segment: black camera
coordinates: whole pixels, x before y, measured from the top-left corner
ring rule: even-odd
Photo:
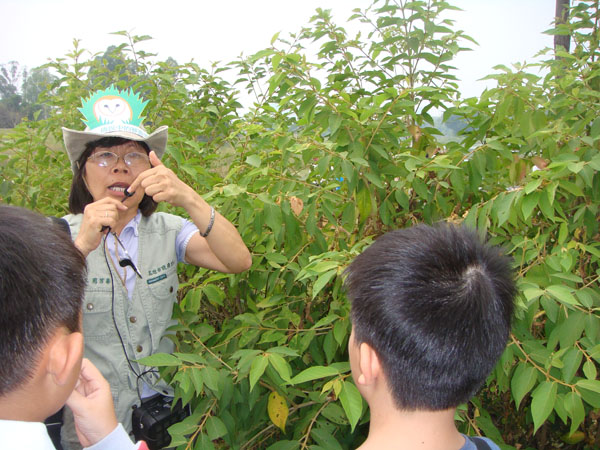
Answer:
[[[132,430],[136,441],[144,440],[148,446],[150,450],[158,450],[166,447],[170,444],[171,438],[167,430],[172,425],[181,421],[190,415],[189,405],[183,407],[180,399],[176,404],[172,405],[173,398],[159,394],[144,400],[141,405],[133,411],[132,418]]]

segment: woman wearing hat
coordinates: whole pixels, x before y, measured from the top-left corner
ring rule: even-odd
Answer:
[[[118,418],[129,432],[132,428],[132,411],[140,406],[142,400],[158,393],[171,395],[172,391],[158,376],[156,371],[134,361],[158,352],[173,352],[173,342],[165,337],[167,328],[173,324],[171,316],[178,289],[177,263],[182,262],[227,273],[237,273],[248,269],[251,264],[251,256],[235,227],[159,161],[166,149],[167,127],[161,127],[149,135],[141,126],[141,113],[146,103],[130,91],[120,91],[111,87],[84,100],[80,109],[86,120],[85,132],[63,128],[63,136],[74,174],[69,199],[70,214],[66,216],[76,245],[88,259],[88,282],[83,308],[83,330],[85,338],[85,356],[95,364],[110,383]],[[64,449],[78,448],[76,436],[67,411],[62,432]],[[191,220],[161,212],[154,212],[160,201],[185,209]]]

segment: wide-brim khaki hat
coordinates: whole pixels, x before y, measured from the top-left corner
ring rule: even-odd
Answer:
[[[77,163],[84,151],[88,143],[107,137],[119,137],[139,142],[144,142],[161,159],[166,149],[168,134],[168,126],[161,126],[149,135],[142,126],[143,117],[142,113],[147,103],[129,89],[123,91],[111,86],[107,89],[94,92],[87,98],[82,98],[82,107],[78,109],[84,117],[85,130],[81,131],[62,127],[64,144],[70,160],[73,173],[77,171]]]
[[[155,151],[160,160],[165,152],[168,138],[168,126],[161,126],[151,134],[147,134],[144,129],[128,124],[110,124],[91,130],[78,131],[62,127],[64,144],[71,163],[71,168],[75,174],[77,167],[77,162],[85,150],[87,144],[94,141],[107,137],[120,137],[131,140],[146,143],[151,150]]]

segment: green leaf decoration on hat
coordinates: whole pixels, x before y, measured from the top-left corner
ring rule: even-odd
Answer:
[[[112,85],[107,89],[92,93],[88,99],[82,98],[82,107],[78,109],[84,116],[83,122],[89,130],[111,123],[116,124],[129,124],[140,127],[145,116],[141,115],[148,101],[143,101],[138,94],[133,93],[130,89],[121,91]]]

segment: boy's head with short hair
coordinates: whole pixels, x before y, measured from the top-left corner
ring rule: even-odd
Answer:
[[[61,408],[71,391],[79,373],[83,349],[83,338],[81,334],[81,302],[86,282],[85,258],[74,246],[68,234],[48,218],[22,208],[0,205],[0,304],[0,358],[4,363],[0,365],[0,403],[3,407],[2,419],[41,421]],[[31,402],[31,396],[39,394],[38,400]]]
[[[379,238],[349,265],[345,282],[352,307],[351,364],[353,354],[352,347],[367,343],[377,356],[396,409],[404,411],[436,411],[449,410],[468,400],[482,384],[505,348],[510,331],[515,289],[510,259],[497,248],[484,243],[475,232],[463,227],[443,224],[435,226],[420,225],[387,233]]]

